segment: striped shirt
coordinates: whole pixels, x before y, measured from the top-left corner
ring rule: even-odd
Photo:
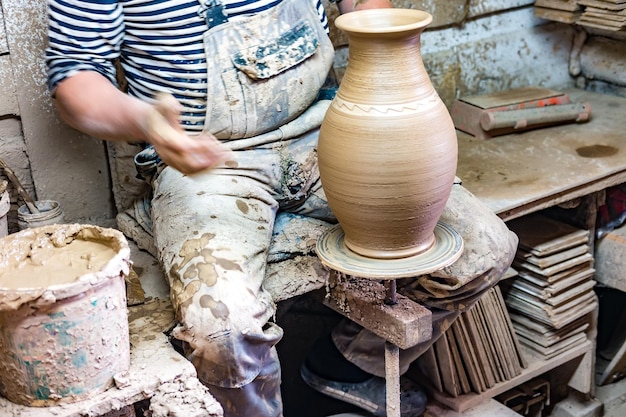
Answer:
[[[201,6],[199,0],[48,0],[49,22],[49,43],[46,53],[49,90],[53,91],[62,80],[80,71],[88,70],[96,71],[116,83],[114,60],[120,58],[128,85],[128,93],[148,102],[156,91],[168,91],[181,102],[184,108],[182,121],[188,131],[200,131],[204,125],[207,96],[207,68],[202,36],[208,29],[206,21],[200,14]],[[230,20],[265,10],[278,5],[283,0],[222,0],[226,14]],[[328,31],[328,22],[321,0],[306,0],[316,5],[322,26]]]

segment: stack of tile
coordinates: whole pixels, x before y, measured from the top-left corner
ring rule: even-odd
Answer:
[[[526,362],[523,356],[500,289],[496,286],[483,295],[472,308],[460,315],[449,328],[418,361],[418,366],[423,376],[420,381],[430,381],[430,387],[436,397],[444,394],[450,397],[457,397],[467,394],[484,392],[498,383],[509,380],[519,375],[526,366]]]
[[[626,0],[535,0],[534,13],[536,17],[569,24],[573,23],[591,28],[599,29],[612,32],[626,32]]]
[[[580,229],[539,214],[535,214],[511,221],[508,227],[519,236],[520,242],[513,266],[518,271],[518,276],[503,282],[506,304],[509,309],[512,322],[521,344],[548,359],[557,355],[587,340],[586,330],[589,324],[589,313],[597,308],[597,298],[593,289],[595,283],[594,279],[593,259],[589,245],[589,231]]]
[[[620,31],[626,31],[626,0],[578,0],[579,4],[585,7],[583,12],[577,23],[584,26],[605,30],[613,32]]]
[[[536,0],[535,3],[534,13],[537,17],[549,20],[558,21],[564,23],[576,23],[581,15],[582,8],[577,0]]]

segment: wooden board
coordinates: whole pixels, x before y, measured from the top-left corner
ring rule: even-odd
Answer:
[[[520,280],[516,281],[508,290],[508,294],[527,300],[533,300],[530,302],[540,303],[544,303],[549,306],[556,306],[561,305],[581,294],[591,291],[595,285],[595,281],[587,279],[572,286],[566,290],[555,294],[546,294],[545,292],[537,293],[527,286]]]
[[[457,343],[460,358],[462,362],[460,364],[465,371],[471,388],[472,389],[466,392],[482,392],[486,389],[485,382],[480,371],[480,367],[477,361],[473,346],[469,341],[462,320],[458,319],[451,325],[451,330]]]
[[[460,388],[451,352],[449,347],[448,340],[446,333],[445,333],[434,343],[435,354],[438,364],[439,374],[441,377],[443,389],[450,396],[455,397],[460,394]]]
[[[589,239],[589,231],[578,228],[539,213],[535,213],[519,219],[512,220],[507,223],[508,227],[519,236],[519,247],[524,250],[538,257],[542,257],[554,254],[581,244],[588,243]]]
[[[576,266],[551,277],[544,277],[528,271],[520,271],[516,280],[509,280],[513,282],[521,281],[529,285],[533,285],[537,288],[541,288],[541,291],[547,295],[555,294],[568,288],[571,286],[583,281],[591,279],[594,275],[595,269],[591,268],[591,262]]]
[[[590,246],[585,244],[572,247],[572,248],[560,251],[548,256],[536,256],[531,253],[523,251],[518,251],[517,255],[517,260],[521,262],[527,262],[540,268],[544,269],[561,263],[589,252],[590,250]]]
[[[493,368],[492,369],[494,361],[489,357],[489,347],[485,345],[485,341],[482,328],[479,320],[476,316],[474,307],[465,314],[462,314],[460,318],[464,323],[465,327],[467,328],[469,337],[474,347],[479,369],[482,375],[486,388],[490,388],[495,385],[496,381]]]
[[[544,347],[538,344],[532,339],[528,339],[524,337],[520,337],[520,343],[529,348],[541,354],[547,359],[549,359],[561,354],[575,346],[582,344],[588,340],[586,334],[582,333],[579,333],[558,342],[548,347]]]
[[[452,367],[458,379],[459,393],[462,394],[466,394],[470,392],[470,386],[469,379],[467,375],[461,359],[456,339],[453,331],[448,330],[446,333],[449,349],[451,354],[452,362]]]
[[[495,382],[500,382],[506,380],[505,376],[498,357],[498,353],[491,337],[487,320],[485,314],[485,310],[483,306],[482,300],[479,300],[472,310],[475,314],[476,322],[481,334],[481,338],[486,349],[485,351],[487,355],[488,362],[494,375]]]
[[[532,340],[539,345],[545,348],[549,347],[576,334],[584,333],[589,327],[589,320],[585,317],[582,318],[568,325],[561,329],[548,329],[544,332],[537,332],[517,321],[513,320],[513,326],[517,335]]]
[[[545,268],[540,268],[528,262],[520,262],[514,261],[514,266],[519,269],[525,269],[541,276],[549,277],[569,269],[592,261],[594,257],[589,253],[585,253],[585,254],[572,258],[558,264]]]
[[[512,347],[512,352],[516,353],[514,360],[516,364],[523,368],[527,367],[527,362],[522,353],[517,336],[504,300],[499,286],[496,286],[495,289],[496,297],[496,301],[501,312],[501,317],[505,324],[505,327],[508,331],[508,338],[510,339]],[[518,374],[522,372],[520,368]]]

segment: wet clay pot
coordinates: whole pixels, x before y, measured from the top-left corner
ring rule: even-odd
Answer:
[[[349,61],[338,91],[321,126],[318,151],[321,180],[331,208],[343,229],[347,248],[360,255],[376,258],[401,258],[416,255],[428,250],[434,243],[434,230],[448,199],[454,180],[457,162],[457,140],[454,126],[448,111],[433,87],[423,64],[420,49],[420,35],[433,17],[424,11],[401,9],[378,9],[348,13],[337,18],[335,24],[349,38]]]

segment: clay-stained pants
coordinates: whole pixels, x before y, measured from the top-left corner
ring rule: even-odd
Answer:
[[[282,416],[282,405],[280,394],[280,369],[275,347],[282,336],[282,329],[271,321],[276,307],[263,286],[267,254],[276,213],[281,203],[295,211],[315,216],[317,208],[306,203],[321,203],[318,215],[323,218],[329,214],[325,200],[315,193],[321,191],[314,150],[317,140],[317,130],[300,138],[250,150],[234,152],[235,158],[225,164],[230,168],[218,168],[204,174],[188,177],[169,167],[164,168],[155,181],[152,205],[153,231],[160,260],[169,280],[172,301],[181,325],[175,329],[174,336],[184,342],[187,356],[196,367],[199,378],[222,405],[226,416],[249,417]],[[306,202],[297,199],[304,195],[310,196]]]

